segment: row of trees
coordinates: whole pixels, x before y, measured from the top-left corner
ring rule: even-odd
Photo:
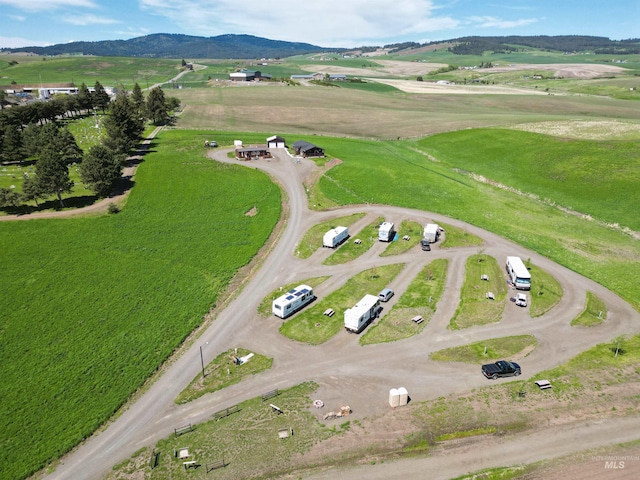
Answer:
[[[64,207],[62,195],[71,192],[74,183],[69,179],[69,163],[79,163],[79,172],[82,182],[99,197],[108,196],[120,177],[126,158],[139,142],[147,117],[157,125],[166,121],[170,110],[180,105],[177,99],[166,100],[161,88],[153,88],[145,98],[137,83],[131,94],[120,88],[113,101],[102,88],[95,88],[93,93],[83,84],[77,95],[64,96],[47,102],[38,102],[22,107],[13,107],[2,111],[0,115],[0,130],[4,133],[0,139],[0,149],[3,163],[22,164],[26,161],[35,162],[35,174],[25,174],[22,192],[4,188],[0,188],[0,206],[15,207],[26,201],[36,201],[54,194]],[[31,105],[62,104],[75,104],[85,110],[100,108],[107,114],[102,124],[104,131],[101,143],[92,146],[86,154],[79,148],[75,139],[66,127],[61,125],[59,120],[67,116],[68,112],[34,117],[34,112],[46,112],[45,108],[31,108]],[[22,123],[28,109],[30,122],[26,124]],[[104,94],[109,102],[104,104]]]

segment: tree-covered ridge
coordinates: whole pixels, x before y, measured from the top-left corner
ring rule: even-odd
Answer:
[[[571,52],[582,52],[587,51],[599,54],[640,54],[640,39],[614,40],[605,37],[570,35],[565,36],[515,36],[493,37],[481,37],[477,36],[463,37],[448,41],[455,42],[455,46],[448,48],[453,53],[463,55],[481,55],[487,51],[506,53],[513,51],[517,51],[519,47],[527,47],[550,51]]]
[[[328,49],[305,43],[290,42],[273,40],[249,35],[236,35],[230,34],[213,37],[202,37],[177,34],[161,34],[143,36],[127,40],[117,40],[90,42],[81,41],[44,47],[28,47],[8,50],[13,52],[26,51],[42,55],[80,54],[87,55],[133,57],[176,58],[216,58],[220,59],[231,58],[280,58],[309,53],[327,51]]]

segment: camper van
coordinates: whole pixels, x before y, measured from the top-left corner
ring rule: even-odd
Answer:
[[[379,297],[373,295],[367,294],[353,307],[344,311],[344,322],[345,328],[348,332],[359,333],[374,319],[379,315],[381,309]]]
[[[330,230],[324,234],[323,239],[323,247],[335,248],[347,239],[349,236],[348,228],[343,226],[339,226]]]
[[[391,222],[383,222],[379,228],[379,241],[388,242],[392,242],[395,236],[394,224]]]
[[[440,232],[439,225],[435,224],[427,224],[424,228],[423,235],[423,239],[428,241],[430,243],[434,243],[438,240]]]
[[[528,270],[520,258],[515,256],[508,256],[506,262],[506,269],[512,283],[516,289],[525,290],[530,290],[531,284],[531,276]]]
[[[292,289],[272,302],[272,313],[278,317],[283,318],[283,319],[291,315],[313,301],[316,297],[314,296],[312,287],[305,285],[300,285]]]

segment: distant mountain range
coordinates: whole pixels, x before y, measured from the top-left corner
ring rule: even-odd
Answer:
[[[344,52],[352,50],[371,51],[381,47],[363,47],[359,49],[329,49],[305,43],[279,41],[248,35],[229,34],[213,37],[202,37],[177,34],[154,34],[126,40],[116,40],[92,42],[75,42],[44,47],[25,47],[18,49],[4,49],[5,52],[29,52],[41,55],[82,55],[195,59],[199,58],[240,59],[282,58],[297,55],[321,52]],[[615,41],[605,37],[568,35],[560,36],[464,37],[425,44],[407,42],[383,46],[389,51],[402,51],[408,53],[412,50],[430,45],[448,44],[447,48],[453,53],[463,55],[480,55],[488,51],[503,53],[517,51],[524,47],[565,52],[581,52],[586,51],[603,54],[615,54],[619,55],[640,53],[640,39],[635,39]]]
[[[327,49],[310,44],[272,40],[249,35],[238,35],[230,34],[213,37],[202,37],[177,34],[153,34],[126,40],[117,40],[90,42],[74,42],[44,47],[26,47],[3,50],[11,52],[28,52],[40,55],[81,55],[136,57],[165,58],[182,58],[186,59],[201,58],[230,59],[281,58],[303,54],[327,51],[336,51],[336,49]]]

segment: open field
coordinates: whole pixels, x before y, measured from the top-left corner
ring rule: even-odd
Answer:
[[[478,178],[482,177],[491,183],[506,185],[523,193],[545,199],[567,209],[571,209],[604,222],[640,231],[640,217],[627,205],[640,205],[640,190],[636,187],[640,181],[640,152],[636,147],[636,142],[622,142],[575,140],[496,129],[452,132],[447,134],[430,137],[419,142],[425,151],[442,162]],[[474,149],[460,149],[459,145],[467,143],[473,138]],[[558,192],[557,184],[563,182],[564,188]],[[640,124],[635,127],[640,131]]]
[[[181,115],[180,128],[207,129],[225,131],[264,131],[266,124],[270,126],[272,134],[319,135],[391,139],[421,137],[440,132],[487,126],[505,126],[544,121],[564,121],[572,119],[591,120],[627,120],[638,123],[640,115],[637,105],[633,102],[597,97],[534,95],[463,95],[434,95],[398,92],[378,93],[351,89],[314,86],[245,85],[241,87],[224,87],[209,89],[186,89],[172,91],[172,95],[180,99],[186,107]],[[292,142],[300,138],[286,138]]]
[[[83,83],[92,88],[97,80],[104,86],[116,87],[121,83],[127,88],[132,88],[135,83],[139,84],[142,89],[159,82],[167,81],[181,71],[181,60],[116,57],[27,57],[11,56],[0,58],[6,61],[16,61],[15,66],[4,62],[0,62],[0,85],[9,85],[13,81],[19,84],[39,85],[43,82],[48,83],[75,83],[78,87]]]
[[[121,214],[101,217],[3,222],[0,226],[1,268],[4,273],[0,303],[4,313],[0,328],[3,346],[0,356],[2,371],[0,417],[2,421],[0,462],[7,478],[22,478],[66,452],[106,421],[200,324],[208,310],[218,302],[236,270],[249,262],[269,236],[280,214],[280,191],[262,174],[203,161],[201,143],[192,141],[194,132],[166,132],[152,146],[153,152],[138,169],[136,184]],[[211,235],[224,225],[226,236]],[[245,215],[255,206],[258,215]],[[174,178],[180,178],[180,188],[176,188]],[[243,190],[242,198],[234,194]]]

